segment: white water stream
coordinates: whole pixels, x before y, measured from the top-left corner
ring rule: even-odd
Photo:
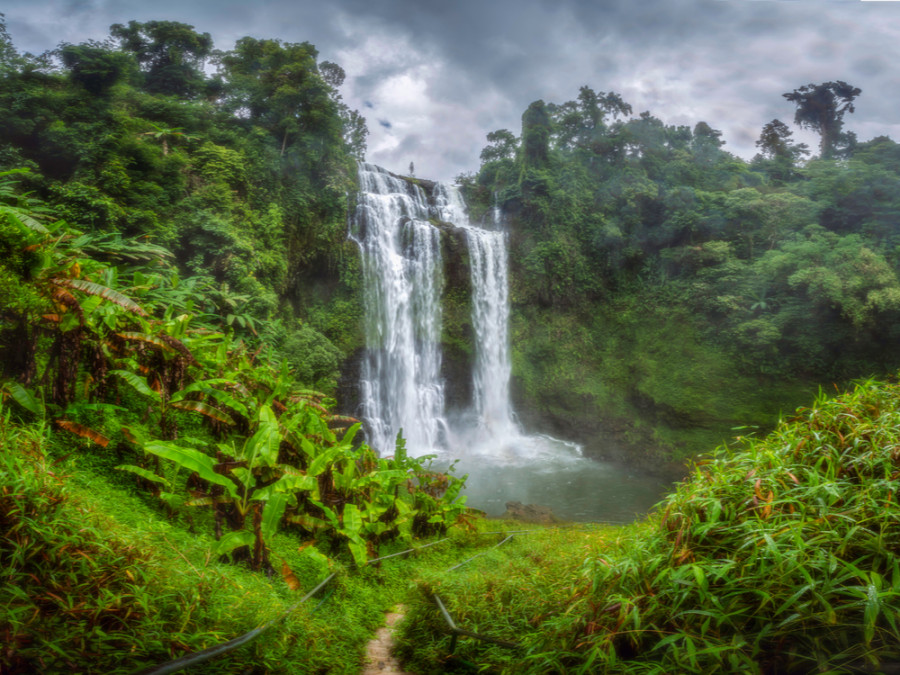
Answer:
[[[359,170],[360,194],[351,235],[361,247],[365,292],[367,351],[362,367],[361,399],[370,445],[387,455],[392,453],[397,433],[402,429],[409,451],[414,455],[428,454],[440,449],[446,424],[444,417],[444,391],[440,376],[441,295],[443,282],[439,232],[428,220],[434,215],[422,189],[373,165],[361,164]]]

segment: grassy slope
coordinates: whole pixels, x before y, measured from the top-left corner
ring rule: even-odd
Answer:
[[[444,569],[486,547],[488,540],[454,531],[451,540],[412,557],[398,557],[359,571],[344,559],[329,559],[287,534],[276,535],[272,553],[277,568],[285,561],[301,585],[293,591],[282,577],[268,578],[237,566],[219,563],[209,552],[213,542],[201,510],[194,515],[198,534],[190,532],[183,517],[169,518],[161,509],[110,478],[85,458],[52,460],[67,451],[37,426],[19,427],[0,417],[0,591],[0,673],[128,673],[230,640],[279,615],[334,570],[338,577],[318,595],[256,641],[189,671],[193,673],[360,673],[365,644],[383,621],[383,613],[406,598],[412,578],[425,571]],[[406,547],[396,544],[382,547],[382,556]],[[481,521],[478,527],[501,527]]]
[[[394,559],[358,573],[337,560],[329,564],[341,574],[317,612],[314,600],[265,637],[194,672],[291,671],[301,673],[358,673],[364,644],[389,608],[401,600],[409,604],[409,619],[403,624],[401,652],[414,672],[474,671],[489,672],[848,672],[900,661],[900,386],[867,384],[834,400],[822,399],[768,436],[737,452],[726,449],[699,467],[654,517],[627,527],[538,528],[495,549],[498,538],[459,534],[413,559]],[[43,457],[41,434],[3,425],[2,484],[4,542],[0,557],[6,583],[0,608],[4,672],[123,672],[231,638],[272,617],[327,574],[330,566],[286,535],[276,538],[274,560],[284,559],[300,579],[301,589],[209,559],[209,539],[195,535],[98,474],[71,468],[67,479]],[[450,638],[431,598],[438,593],[461,628],[520,644],[512,650],[462,637],[450,658]],[[485,553],[454,572],[449,567],[477,553]],[[498,523],[482,522],[479,528],[501,529]]]

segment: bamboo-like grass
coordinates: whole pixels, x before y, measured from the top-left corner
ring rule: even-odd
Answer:
[[[710,459],[698,463],[691,475],[645,522],[586,540],[580,550],[574,532],[558,540],[533,538],[519,543],[520,550],[498,552],[492,564],[425,580],[423,598],[413,604],[404,634],[406,655],[424,674],[457,662],[478,670],[524,673],[670,673],[745,672],[750,673],[879,672],[900,662],[900,386],[869,381],[836,398],[821,397],[809,408],[800,410],[765,439],[748,441],[739,451],[720,447]],[[523,644],[517,653],[460,641],[455,657],[445,662],[447,643],[425,597],[438,590],[459,624],[477,626],[477,631]]]

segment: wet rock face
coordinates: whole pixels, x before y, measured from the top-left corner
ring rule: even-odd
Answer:
[[[475,341],[472,323],[471,293],[472,294],[468,247],[464,230],[448,223],[440,223],[444,284],[442,299],[442,352],[441,373],[445,388],[445,406],[448,413],[460,412],[469,408],[472,404],[473,390],[472,374]]]
[[[361,347],[343,361],[341,365],[336,394],[337,406],[339,414],[346,415],[361,419],[360,385],[362,361],[365,349]]]

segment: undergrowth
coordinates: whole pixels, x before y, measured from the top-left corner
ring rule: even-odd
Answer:
[[[582,551],[570,537],[558,549],[552,540],[523,541],[518,555],[438,579],[426,579],[410,614],[421,622],[405,624],[404,648],[419,673],[438,672],[450,664],[481,671],[548,673],[626,672],[631,673],[716,672],[781,673],[830,672],[883,672],[900,662],[900,509],[896,500],[900,481],[900,386],[867,382],[832,400],[821,396],[811,408],[800,410],[765,439],[753,441],[737,452],[723,446],[643,523],[586,539]],[[519,643],[518,649],[502,649],[465,639],[458,642],[456,657],[447,660],[449,644],[438,621],[427,622],[437,592],[462,627]],[[542,562],[551,550],[552,564]]]
[[[339,573],[328,586],[252,643],[189,670],[193,673],[251,674],[275,672],[357,674],[362,667],[365,645],[383,621],[385,612],[404,599],[415,575],[446,568],[482,550],[494,538],[453,530],[446,541],[410,556],[392,558],[359,570],[346,553],[333,557],[288,533],[278,533],[271,541],[271,556],[281,574],[269,577],[239,565],[221,562],[211,553],[214,541],[200,515],[191,521],[166,513],[159,502],[111,478],[81,456],[71,459],[61,443],[70,441],[37,424],[19,427],[0,407],[0,671],[6,675],[77,673],[128,673],[226,642],[275,618],[332,572]],[[408,545],[398,542],[382,547],[383,556],[403,549]],[[471,527],[500,529],[499,524],[476,520]]]

